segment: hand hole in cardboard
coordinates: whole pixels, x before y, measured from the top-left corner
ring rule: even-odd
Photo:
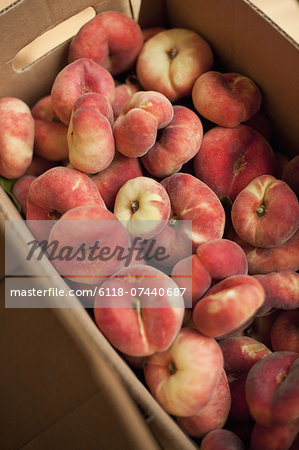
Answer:
[[[59,24],[41,35],[18,52],[13,61],[12,67],[16,72],[20,72],[24,70],[40,58],[71,38],[77,33],[82,26],[96,15],[96,11],[93,7],[89,7]]]

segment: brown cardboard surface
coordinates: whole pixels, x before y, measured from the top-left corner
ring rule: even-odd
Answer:
[[[5,260],[4,256],[5,240],[5,219],[12,218],[9,220],[22,220],[21,216],[2,188],[0,188],[0,246],[1,251],[0,264],[0,281],[5,277]],[[15,259],[17,260],[18,251],[16,251]]]
[[[160,407],[126,364],[99,331],[84,309],[54,309],[45,310],[0,310],[1,329],[0,351],[4,369],[0,372],[2,408],[0,419],[3,448],[22,448],[29,450],[63,448],[81,449],[106,448],[157,448],[157,442],[166,450],[185,450],[197,448]],[[243,0],[211,0],[207,2],[203,0],[144,0],[141,5],[140,18],[142,25],[164,25],[186,27],[197,30],[211,43],[217,59],[223,66],[250,76],[259,84],[263,92],[266,111],[277,130],[277,145],[280,150],[290,154],[298,151],[299,131],[297,126],[299,97],[297,77],[299,66],[298,48],[267,20]],[[0,28],[3,39],[0,43],[0,96],[17,96],[32,104],[49,91],[54,78],[66,61],[67,43],[63,44],[20,73],[14,72],[11,63],[16,53],[35,38],[53,26],[90,5],[99,11],[113,8],[131,15],[131,7],[128,1],[110,1],[22,0],[0,14]],[[21,219],[8,198],[0,188],[0,231],[3,238],[5,219]],[[15,244],[16,256],[22,245],[22,236],[17,236]],[[132,10],[138,13],[140,5],[135,1]],[[53,282],[38,280],[45,286],[53,286]],[[55,270],[45,265],[44,272]],[[141,415],[129,395],[140,408]],[[54,283],[64,283],[58,277]],[[12,30],[18,30],[12,39]],[[119,429],[121,440],[116,439]]]
[[[90,380],[87,384],[88,374],[88,369],[82,357],[81,358],[64,331],[55,320],[55,315],[52,310],[15,310],[3,309],[3,305],[0,313],[1,331],[1,401],[3,406],[0,413],[1,439],[2,448],[18,448],[66,414],[97,392],[97,385]],[[76,367],[75,373],[72,367]]]
[[[62,418],[50,428],[39,435],[22,448],[22,450],[51,450],[55,449],[72,450],[80,450],[84,449],[93,450],[108,450],[121,448],[123,450],[158,450],[159,446],[153,441],[151,442],[148,437],[143,435],[138,423],[132,422],[132,418],[125,407],[125,405],[119,398],[119,404],[117,405],[118,415],[115,414],[115,405],[111,405],[111,396],[106,399],[107,391],[106,395],[98,394],[88,399],[81,405]]]
[[[145,424],[143,419],[132,400],[120,382],[116,372],[104,360],[100,353],[96,354],[91,365],[88,360],[89,353],[84,353],[81,347],[75,344],[73,339],[62,322],[58,320],[55,309],[4,309],[1,304],[0,315],[0,329],[1,375],[0,392],[1,402],[0,421],[1,449],[23,448],[44,450],[48,448],[79,449],[113,448],[158,450],[158,446]],[[4,299],[4,281],[1,285],[1,299]],[[98,370],[90,370],[93,365]]]
[[[166,1],[156,0],[142,0],[139,9],[139,13],[138,20],[140,24],[143,28],[154,26],[161,26],[168,27],[168,19],[166,11],[167,3]]]

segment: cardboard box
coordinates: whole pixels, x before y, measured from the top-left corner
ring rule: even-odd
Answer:
[[[60,308],[57,297],[51,309],[1,309],[0,318],[2,367],[1,372],[1,393],[2,405],[0,421],[1,449],[21,448],[26,450],[55,448],[72,449],[126,449],[193,449],[197,447],[160,407],[128,366],[100,333],[87,311],[82,308]],[[38,36],[87,7],[92,6],[96,12],[113,9],[138,18],[142,26],[164,25],[171,27],[184,27],[198,31],[212,45],[217,63],[225,69],[246,74],[254,79],[262,90],[264,108],[275,130],[274,146],[276,150],[292,155],[298,153],[299,132],[298,121],[299,90],[298,85],[299,61],[298,45],[247,0],[183,0],[145,0],[141,1],[115,0],[92,1],[80,0],[24,0],[15,3],[0,13],[1,40],[0,45],[0,96],[17,96],[32,105],[42,96],[48,94],[54,78],[66,61],[68,41],[59,45],[24,70],[15,71],[12,64],[16,54]],[[5,193],[0,190],[0,210],[1,238],[3,242],[5,220],[22,219]],[[24,245],[24,235],[18,231],[12,242],[17,258]],[[41,278],[37,282],[41,287],[53,287],[53,279]],[[44,274],[55,271],[50,264],[42,263]],[[62,286],[64,282],[60,277],[55,277],[55,286]],[[2,300],[4,300],[4,281],[1,282]]]

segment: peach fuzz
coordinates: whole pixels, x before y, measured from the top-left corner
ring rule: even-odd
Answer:
[[[198,151],[202,142],[203,128],[199,117],[190,109],[184,106],[176,105],[173,108],[173,118],[169,124],[159,132],[155,143],[141,159],[143,164],[148,172],[155,177],[163,178],[179,171],[185,163],[192,159]]]
[[[299,427],[299,422],[298,420],[283,425],[265,426],[255,423],[254,427],[251,434],[250,445],[250,450],[294,450],[298,449],[298,440],[295,444],[296,434],[298,437]]]
[[[54,167],[41,175],[34,180],[31,185],[28,194],[27,211],[26,220],[31,221],[31,229],[35,228],[33,231],[37,238],[48,239],[44,224],[40,225],[41,229],[39,231],[38,221],[42,220],[53,221],[57,220],[68,210],[78,206],[89,205],[97,205],[105,208],[104,202],[94,182],[86,175],[74,169],[63,167]]]
[[[215,429],[206,434],[203,439],[201,443],[201,450],[246,450],[240,438],[233,432],[229,430],[225,429]]]
[[[34,120],[27,104],[20,99],[12,97],[5,97],[0,99],[0,175],[6,178],[13,179],[18,178],[23,175],[30,164],[32,160],[34,136]]]
[[[202,144],[199,151],[193,160],[193,164],[195,176],[204,182],[220,197],[229,196],[233,201],[240,191],[248,185],[252,180],[261,175],[268,174],[275,175],[275,164],[274,153],[269,143],[256,131],[252,128],[246,125],[240,125],[232,129],[218,126],[211,129],[204,134]]]
[[[120,114],[125,104],[130,98],[136,92],[140,91],[140,87],[137,80],[132,75],[126,78],[124,83],[116,83],[115,90],[115,98],[112,104],[112,107],[115,121]]]
[[[153,36],[145,42],[138,56],[136,68],[137,76],[141,84],[145,90],[155,90],[161,92],[172,102],[191,94],[193,85],[198,76],[210,69],[213,64],[213,54],[210,45],[197,33],[193,31],[181,28],[172,28],[172,29],[161,31]]]
[[[195,255],[191,255],[191,265],[189,260],[184,258],[179,261],[173,268],[172,275],[178,286],[187,288],[184,296],[188,301],[192,300],[193,305],[201,298],[211,285],[213,280],[218,281],[233,275],[247,274],[247,261],[246,256],[241,247],[232,241],[225,239],[215,239],[202,244],[197,247]],[[192,266],[192,275],[190,272],[190,266]]]
[[[299,402],[299,386],[298,382],[299,370],[299,354],[292,352],[284,352],[280,351],[271,353],[255,363],[253,367],[249,371],[246,382],[246,397],[251,414],[258,424],[265,426],[283,425],[299,419],[298,400]]]
[[[114,123],[114,119],[112,106],[108,100],[107,96],[99,93],[93,92],[88,92],[79,96],[76,100],[73,106],[73,113],[80,108],[85,107],[90,107],[97,110],[100,113],[107,119],[111,127],[112,127]]]
[[[277,247],[267,248],[256,247],[249,244],[242,240],[235,234],[230,236],[230,238],[240,245],[244,251],[246,255],[248,263],[248,273],[252,275],[257,274],[266,274],[271,272],[290,271],[295,271],[299,270],[299,262],[298,258],[299,250],[299,229],[292,237],[283,244]]]
[[[216,239],[205,243],[197,247],[196,252],[197,257],[199,258],[201,262],[209,272],[213,280],[218,281],[233,275],[247,275],[247,261],[245,253],[239,245],[234,242],[227,239]]]
[[[189,174],[180,172],[172,175],[164,179],[161,184],[165,187],[170,199],[173,215],[178,219],[192,221],[192,230],[191,237],[189,228],[187,228],[188,238],[192,240],[192,244],[194,251],[201,244],[210,240],[222,238],[224,230],[225,220],[225,213],[220,201],[212,190],[204,183],[199,180],[195,177]]]
[[[180,259],[174,266],[171,273],[171,276],[178,286],[183,289],[185,288],[185,291],[183,295],[186,303],[186,307],[194,306],[197,301],[201,298],[210,287],[212,282],[212,279],[209,273],[200,260],[197,255],[193,255]]]
[[[47,95],[45,96],[40,98],[34,105],[31,110],[32,115],[34,119],[39,119],[49,121],[47,122],[59,121],[59,120],[53,109],[51,95]]]
[[[59,121],[59,120],[53,109],[51,97],[52,96],[48,95],[39,99],[32,108],[31,112],[35,122],[34,153],[51,161],[62,161],[68,157],[67,127]]]
[[[190,436],[199,438],[202,437],[212,430],[221,428],[225,425],[229,412],[231,404],[231,400],[230,389],[224,369],[208,403],[195,415],[187,417],[177,417],[177,422]]]
[[[61,161],[65,160],[68,156],[69,148],[68,150],[67,133],[67,128],[64,124],[57,122],[51,122],[46,120],[40,119],[35,119],[34,122],[35,126],[34,149],[34,153],[48,160],[53,161]]]
[[[220,347],[223,353],[224,361],[224,368],[228,377],[231,395],[231,406],[229,414],[229,420],[243,423],[252,420],[247,404],[245,392],[245,385],[248,371],[258,360],[271,353],[270,349],[262,343],[256,340],[246,336],[239,336],[224,339],[219,342]]]
[[[69,153],[69,160],[73,167],[85,173],[92,174],[100,172],[109,166],[113,159],[115,152],[115,148],[113,134],[111,126],[113,122],[113,112],[110,104],[105,96],[95,93],[88,93],[81,96],[75,101],[70,121],[67,132],[67,138]]]
[[[119,190],[128,180],[142,176],[142,168],[138,158],[130,158],[123,155],[116,151],[114,158],[107,168],[96,174],[91,176],[92,179],[96,184],[103,199],[108,209],[113,210],[115,198]]]
[[[86,175],[74,169],[63,167],[54,167],[36,178],[30,188],[27,220],[47,220],[56,219],[69,209],[76,207],[74,206],[93,205],[105,206],[96,186],[92,180]]]
[[[95,92],[106,96],[111,104],[114,100],[115,96],[115,85],[112,75],[105,69],[93,61],[87,58],[81,58],[66,66],[58,73],[53,83],[51,91],[51,99],[53,108],[57,116],[67,126],[69,123],[73,106],[77,98],[81,95],[90,92]]]
[[[232,206],[231,213],[232,224],[239,237],[248,243],[256,247],[270,248],[283,244],[294,235],[299,226],[299,204],[296,196],[286,183],[277,179],[270,175],[262,175],[252,181],[239,193]]]
[[[283,272],[274,272],[267,274],[252,276],[263,286],[265,293],[265,302],[259,309],[257,312],[258,316],[267,314],[274,309],[281,309],[286,310],[299,308],[299,274],[293,271],[285,271]]]
[[[198,331],[207,336],[217,338],[221,338],[239,329],[245,328],[248,322],[255,314],[264,301],[265,295],[262,285],[252,277],[248,275],[236,275],[227,278],[217,283],[210,289],[206,293],[196,304],[193,310],[193,321]]]
[[[196,330],[187,328],[182,328],[169,349],[163,352],[158,352],[150,356],[144,369],[145,381],[151,392],[154,397],[167,413],[183,417],[187,417],[195,414],[201,410],[210,400],[221,376],[222,371],[223,359],[221,351],[218,344],[214,339],[203,336]]]
[[[29,175],[38,176],[50,169],[60,164],[56,163],[58,162],[50,161],[33,153],[33,157],[31,162],[24,174],[25,175]]]
[[[299,353],[299,308],[287,311],[279,311],[275,321],[272,326],[270,335],[272,347],[274,351],[289,351]]]
[[[184,313],[184,305],[183,298],[179,295],[175,296],[171,293],[177,287],[170,277],[154,267],[143,265],[134,265],[121,269],[103,283],[101,287],[105,290],[122,290],[123,294],[117,298],[105,295],[95,297],[94,312],[96,324],[112,345],[125,354],[132,356],[148,356],[154,353],[167,350],[174,340],[181,329]],[[159,295],[149,295],[145,292],[150,292],[154,290],[158,291]]]
[[[265,344],[247,336],[240,336],[236,337],[231,337],[218,341],[223,354],[224,362],[224,369],[230,381],[245,373],[248,373],[252,366],[258,361],[267,355],[271,353],[271,351]]]
[[[131,68],[137,57],[143,45],[143,37],[141,29],[137,22],[123,14],[117,11],[105,11],[98,14],[83,26],[75,36],[70,43],[68,59],[71,62],[83,57],[91,59],[108,70],[111,74],[116,75],[126,71]]]
[[[152,178],[140,176],[127,181],[119,190],[116,196],[114,206],[114,213],[119,220],[123,221],[128,230],[131,235],[149,239],[156,235],[166,226],[171,210],[170,201],[167,192],[163,186]]]
[[[220,126],[233,128],[250,119],[260,108],[262,100],[261,92],[253,80],[239,73],[223,73],[215,71],[207,71],[198,77],[193,86],[192,91],[192,100],[195,108],[200,115]]]
[[[153,250],[163,246],[167,257],[159,262],[167,270],[169,270],[169,275],[173,267],[178,261],[192,255],[192,243],[190,237],[192,229],[192,225],[191,221],[183,220],[179,220],[171,211],[168,219],[166,222],[165,227],[147,244],[153,248]],[[187,278],[190,278],[191,270],[191,263],[189,264],[188,260],[185,265],[184,275],[187,275]]]
[[[61,275],[74,281],[87,284],[97,285],[101,283],[125,265],[125,260],[121,259],[115,249],[119,247],[126,251],[130,245],[130,240],[127,231],[112,213],[102,206],[92,204],[75,207],[66,211],[51,229],[49,237],[49,242],[58,242],[57,250],[54,253],[62,256],[52,260],[53,265]],[[78,255],[72,258],[62,257],[68,253],[68,248],[72,248],[72,255]],[[83,245],[85,250],[80,250]]]
[[[298,155],[294,157],[285,165],[282,176],[282,180],[286,182],[299,198],[299,155]]]
[[[12,188],[12,193],[15,198],[18,202],[20,204],[22,213],[26,216],[27,206],[27,199],[30,185],[36,177],[32,175],[24,175],[16,181]]]
[[[155,144],[158,130],[168,125],[173,117],[173,107],[167,98],[162,93],[151,91],[140,91],[132,95],[125,105],[121,113],[115,122],[113,130],[116,148],[122,154],[129,157],[138,157],[142,156]]]

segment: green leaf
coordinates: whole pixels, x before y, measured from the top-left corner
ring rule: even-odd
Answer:
[[[21,207],[19,203],[16,199],[12,193],[12,190],[13,186],[17,180],[18,179],[10,180],[12,179],[7,179],[3,177],[0,177],[0,185],[10,198],[20,213],[21,211]]]

